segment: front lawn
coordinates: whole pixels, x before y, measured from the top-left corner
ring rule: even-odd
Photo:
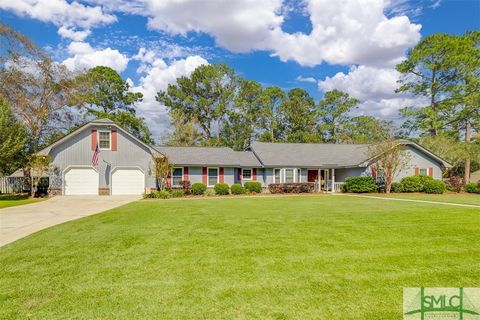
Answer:
[[[46,199],[40,198],[28,198],[30,199],[11,200],[0,200],[0,209],[9,207],[27,204],[33,203],[45,200]]]
[[[467,194],[463,193],[461,194],[449,193],[440,195],[436,194],[409,193],[401,193],[397,194],[393,193],[388,195],[384,194],[375,194],[375,196],[379,196],[397,198],[407,199],[420,200],[432,201],[453,203],[462,204],[480,205],[480,195],[476,194]]]
[[[0,318],[73,319],[333,319],[402,319],[402,288],[407,287],[480,287],[480,244],[478,233],[480,209],[340,196],[323,196],[302,197],[257,197],[237,199],[200,199],[140,201],[100,214],[47,229],[0,249]]]

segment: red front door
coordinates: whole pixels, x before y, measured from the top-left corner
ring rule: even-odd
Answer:
[[[318,170],[308,170],[308,177],[307,175],[308,182],[315,182],[318,178]]]

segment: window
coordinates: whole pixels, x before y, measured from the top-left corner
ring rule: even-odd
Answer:
[[[281,169],[274,169],[274,183],[281,183]]]
[[[218,183],[218,177],[219,179],[218,172],[218,168],[208,168],[208,182],[207,182],[209,187],[211,187]]]
[[[172,174],[172,186],[181,186],[181,183],[183,179],[183,168],[179,167],[181,168],[174,168]]]
[[[285,183],[294,183],[294,169],[285,169]]]
[[[110,150],[111,146],[111,136],[110,131],[99,131],[99,148],[102,149],[106,150]]]
[[[245,180],[251,180],[252,178],[252,169],[242,169],[242,179]]]
[[[420,174],[423,175],[428,175],[428,170],[426,169],[422,169],[422,167],[419,171]]]

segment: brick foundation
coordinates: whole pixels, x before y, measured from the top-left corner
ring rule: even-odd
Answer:
[[[108,188],[99,188],[99,195],[110,195],[110,189]]]

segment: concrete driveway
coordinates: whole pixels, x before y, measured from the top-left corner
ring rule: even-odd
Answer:
[[[68,221],[91,215],[123,205],[141,198],[140,196],[57,196],[45,201],[1,209],[0,210],[0,246],[7,244],[31,234],[37,231]]]

